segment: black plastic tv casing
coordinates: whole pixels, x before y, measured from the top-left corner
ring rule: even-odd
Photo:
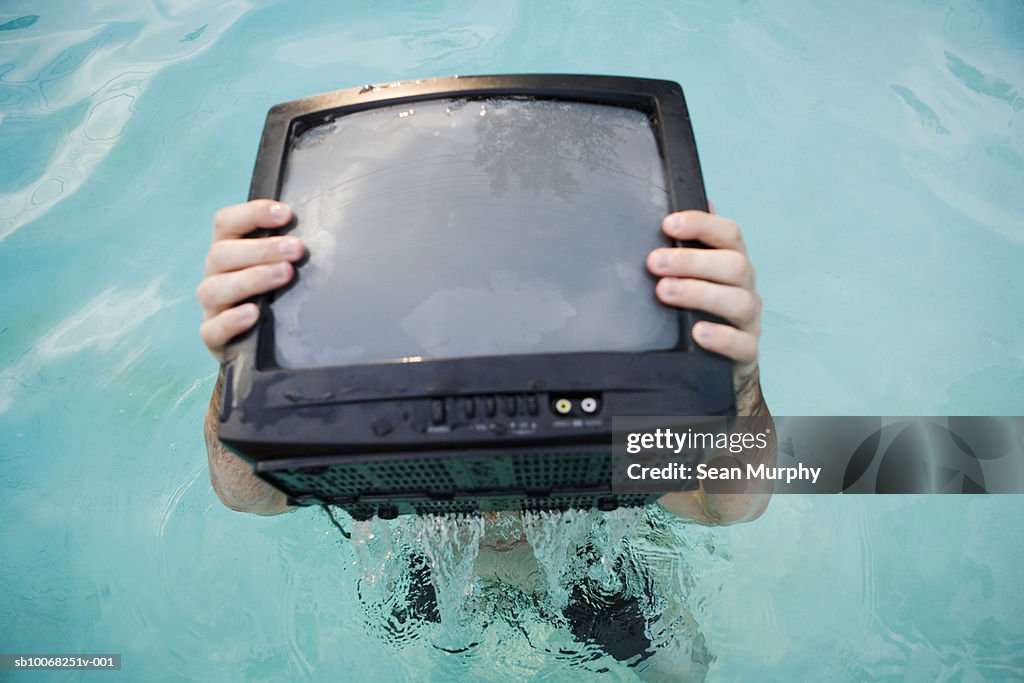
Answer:
[[[647,504],[658,497],[642,494],[614,495],[611,484],[612,415],[735,415],[735,401],[729,360],[696,346],[690,332],[695,321],[715,317],[680,309],[678,346],[664,351],[566,353],[431,359],[408,358],[346,366],[294,369],[278,367],[274,355],[272,294],[257,298],[262,313],[256,328],[232,341],[225,354],[219,436],[226,446],[253,465],[256,475],[284,492],[295,505],[337,504],[358,519],[413,514],[519,509],[612,508]],[[542,74],[437,78],[344,90],[278,104],[268,112],[252,179],[250,198],[279,198],[290,141],[307,129],[361,110],[447,98],[521,97],[611,105],[643,111],[650,117],[664,165],[671,211],[707,208],[697,151],[681,86],[669,81],[622,77]],[[556,413],[553,403],[563,397],[571,402],[570,415]],[[582,398],[595,399],[597,411],[583,413]]]

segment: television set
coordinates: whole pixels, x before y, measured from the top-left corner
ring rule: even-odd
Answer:
[[[675,82],[610,76],[509,75],[441,78],[349,89],[275,105],[266,117],[249,198],[276,198],[291,205],[296,219],[285,230],[304,239],[308,252],[288,287],[258,298],[261,314],[257,326],[228,345],[218,431],[223,444],[251,463],[258,476],[287,494],[292,505],[339,505],[358,519],[406,514],[635,506],[653,501],[649,494],[616,495],[611,489],[611,416],[735,414],[730,362],[695,345],[689,330],[703,314],[658,303],[644,260],[653,248],[674,244],[660,229],[664,215],[682,209],[707,209],[702,177],[683,91]]]

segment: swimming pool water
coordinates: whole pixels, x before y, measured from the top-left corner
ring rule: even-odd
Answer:
[[[194,300],[215,208],[244,200],[264,114],[272,103],[355,85],[454,74],[536,72],[608,73],[673,79],[686,90],[708,189],[720,213],[741,222],[764,297],[763,384],[776,414],[1024,414],[1024,7],[1018,2],[643,2],[608,4],[511,2],[174,2],[8,2],[0,6],[0,507],[0,652],[121,652],[129,680],[569,680],[581,671],[513,640],[455,657],[426,646],[395,651],[365,630],[355,595],[356,558],[318,511],[301,511],[272,520],[233,513],[219,505],[208,483],[201,426],[216,367],[198,340],[199,309]],[[692,544],[680,563],[710,652],[709,680],[1016,680],[1024,678],[1022,497],[812,497],[778,496],[758,522],[724,529],[686,528]],[[113,673],[50,673],[43,680],[100,679]],[[610,662],[608,680],[631,680],[632,673]]]

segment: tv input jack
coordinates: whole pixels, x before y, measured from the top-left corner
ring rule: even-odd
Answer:
[[[572,410],[572,402],[566,398],[561,398],[554,401],[553,406],[555,412],[561,415],[568,415]]]
[[[585,413],[590,414],[597,412],[599,404],[596,398],[592,397],[586,397],[581,400],[580,405],[581,410]]]

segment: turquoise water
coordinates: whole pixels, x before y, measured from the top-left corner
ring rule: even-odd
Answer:
[[[1023,414],[1024,408],[1024,9],[1019,2],[797,3],[639,2],[610,5],[494,2],[371,3],[113,2],[92,10],[67,2],[4,3],[0,8],[0,507],[0,652],[123,652],[125,680],[567,680],[581,672],[516,640],[488,643],[463,657],[421,644],[396,651],[367,630],[356,599],[357,559],[319,513],[307,510],[270,520],[232,513],[218,503],[208,483],[201,425],[216,367],[196,336],[200,313],[194,300],[215,208],[245,199],[263,116],[272,103],[364,83],[470,73],[589,72],[670,78],[686,89],[708,187],[719,212],[742,223],[766,304],[762,356],[765,393],[776,414]],[[1016,680],[1024,678],[1022,497],[777,497],[757,523],[723,529],[684,528],[683,565],[691,605],[713,657],[708,680]],[[101,679],[115,674],[48,673],[25,680]],[[608,680],[631,680],[633,673],[609,660]]]

